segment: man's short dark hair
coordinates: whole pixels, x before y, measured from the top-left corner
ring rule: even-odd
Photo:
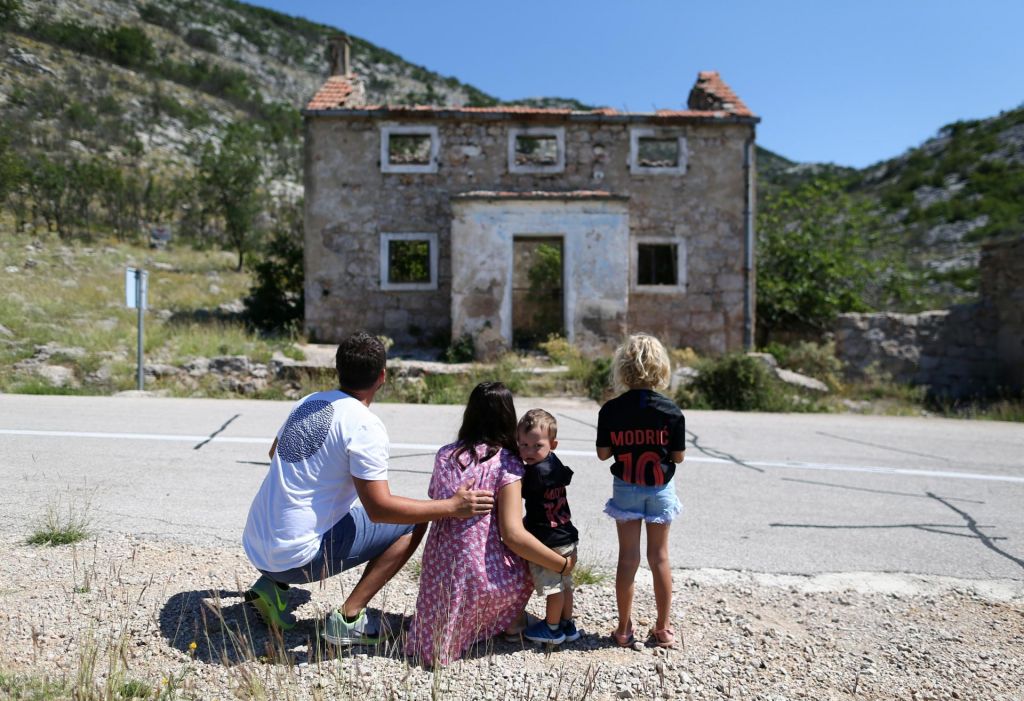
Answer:
[[[340,388],[344,390],[365,390],[373,386],[386,366],[386,348],[378,337],[365,332],[358,332],[343,340],[338,347],[336,357],[336,366]]]

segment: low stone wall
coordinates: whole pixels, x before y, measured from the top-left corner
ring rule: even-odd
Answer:
[[[1014,240],[989,243],[983,247],[980,268],[982,300],[977,303],[915,314],[878,313],[840,315],[836,332],[837,356],[846,363],[848,377],[861,380],[872,373],[886,375],[898,382],[927,386],[931,395],[956,399],[1002,392],[1020,392],[1024,384],[1024,237]]]

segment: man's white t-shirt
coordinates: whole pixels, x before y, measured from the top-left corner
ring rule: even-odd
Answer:
[[[255,567],[266,572],[280,572],[308,564],[319,551],[322,536],[344,517],[358,500],[353,477],[374,481],[387,479],[388,437],[382,421],[356,398],[337,390],[311,394],[298,402],[277,435],[277,445],[267,474],[251,505],[243,537],[245,552]]]

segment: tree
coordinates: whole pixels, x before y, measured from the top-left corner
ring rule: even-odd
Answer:
[[[23,4],[22,0],[0,0],[0,30],[4,30],[8,28],[12,28],[16,26],[23,12]]]
[[[850,197],[835,181],[817,180],[805,184],[794,191],[784,191],[767,196],[758,215],[757,319],[759,342],[764,345],[773,331],[821,332],[828,329],[839,313],[866,310],[903,296],[904,267],[894,246],[887,239],[884,225],[867,203]]]
[[[0,133],[0,202],[5,201],[9,194],[20,188],[26,176],[26,171],[23,161],[11,147],[9,138],[6,134]]]
[[[232,124],[225,130],[219,149],[210,142],[205,146],[199,161],[199,175],[205,207],[223,219],[225,236],[238,254],[237,270],[242,271],[245,252],[250,249],[256,237],[255,219],[261,209],[262,199],[259,188],[261,182],[262,168],[258,140],[253,129],[245,124]]]
[[[245,301],[248,320],[254,326],[264,331],[290,333],[297,330],[302,320],[304,311],[303,210],[301,199],[298,203],[281,205],[272,215],[275,225],[269,241],[259,260],[253,267],[255,281]]]
[[[28,185],[34,207],[46,222],[48,232],[56,229],[61,238],[68,238],[67,222],[71,211],[69,179],[69,169],[59,162],[50,160],[45,156],[39,156],[32,164],[29,170],[30,174]]]

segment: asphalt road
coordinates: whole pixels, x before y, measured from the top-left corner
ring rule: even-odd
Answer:
[[[1024,425],[996,422],[832,415],[783,415],[696,411],[686,414],[691,441],[675,482],[686,510],[672,531],[672,566],[725,568],[784,573],[895,572],[1024,581]],[[204,544],[218,543],[237,548],[250,501],[265,473],[270,442],[291,406],[285,402],[136,398],[0,395],[0,533],[21,538],[50,505],[89,504],[95,528]],[[593,456],[597,405],[561,400],[517,400],[519,413],[539,404],[559,417],[559,455],[577,473],[568,496],[580,532],[582,557],[598,564],[613,564],[616,547],[614,525],[601,512],[612,486],[607,467]],[[424,497],[435,449],[455,437],[462,407],[373,404],[389,430],[392,443],[391,481],[393,492]]]

